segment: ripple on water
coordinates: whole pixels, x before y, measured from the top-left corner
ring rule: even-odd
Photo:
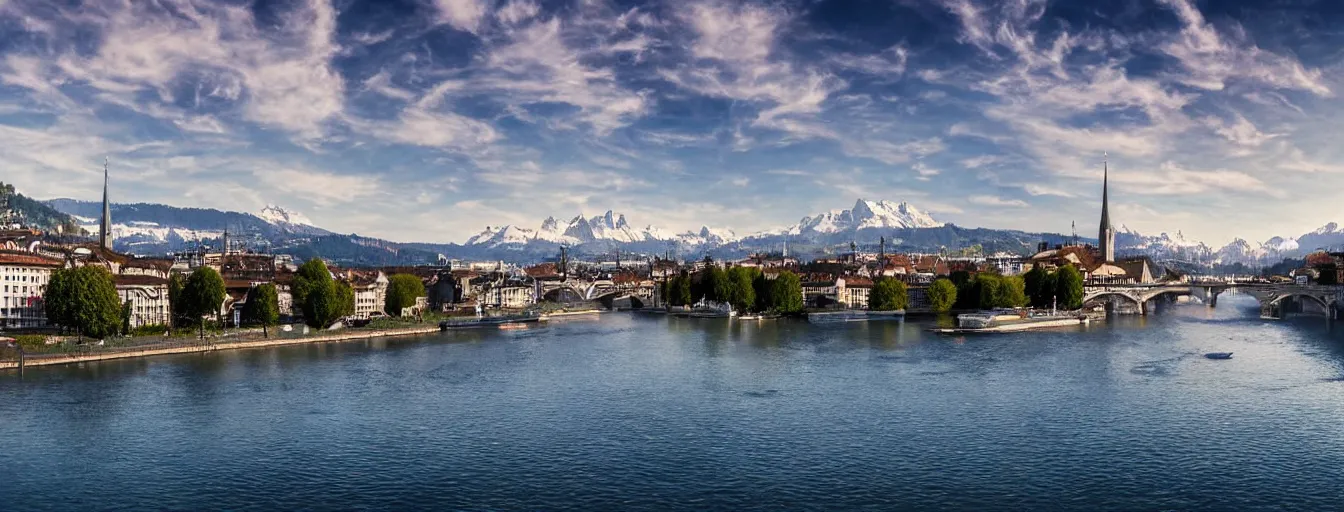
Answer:
[[[1081,332],[954,338],[928,336],[916,322],[872,328],[818,329],[786,321],[742,328],[725,323],[614,315],[523,331],[430,336],[416,343],[342,344],[317,353],[298,346],[265,351],[268,371],[255,371],[258,359],[213,355],[143,360],[139,365],[38,369],[18,379],[0,375],[0,437],[11,440],[4,452],[5,510],[78,509],[662,510],[893,509],[1002,510],[1320,510],[1337,509],[1344,451],[1338,420],[1344,413],[1344,353],[1338,335],[1309,326],[1172,315],[1149,316],[1141,329],[1126,320]],[[1254,351],[1255,357],[1211,366],[1198,355],[1211,350]]]

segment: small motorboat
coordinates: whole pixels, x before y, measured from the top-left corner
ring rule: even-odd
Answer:
[[[1206,353],[1204,357],[1211,359],[1224,360],[1232,358],[1232,352],[1213,352],[1211,353]]]

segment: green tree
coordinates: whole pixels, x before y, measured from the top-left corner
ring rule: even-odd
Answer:
[[[954,285],[960,287],[965,285],[971,281],[971,276],[969,272],[961,270],[951,272],[949,278]]]
[[[728,271],[728,280],[731,284],[732,296],[730,302],[737,311],[742,312],[748,311],[755,307],[756,299],[756,292],[754,286],[754,279],[760,271],[754,268],[737,266]]]
[[[170,277],[168,282],[170,315],[170,324],[175,327],[187,325],[191,321],[186,313],[185,303],[182,295],[185,284],[185,278],[181,274],[173,273]]]
[[[414,306],[418,298],[426,296],[426,291],[423,283],[419,277],[409,274],[395,274],[390,277],[386,297],[385,313],[392,316],[400,316],[403,309]]]
[[[973,281],[976,285],[977,297],[977,302],[976,307],[980,309],[989,309],[998,307],[1002,301],[1003,294],[1002,277],[996,274],[983,272],[976,275]]]
[[[780,273],[771,287],[771,309],[782,314],[794,314],[803,311],[804,303],[800,277],[796,274],[787,270]]]
[[[112,275],[104,267],[87,265],[78,268],[57,270],[50,280],[44,297],[45,309],[49,321],[68,329],[74,329],[80,336],[87,335],[97,338],[102,338],[116,333],[121,325],[122,302],[117,295]]]
[[[43,296],[44,310],[49,323],[60,326],[61,330],[74,327],[71,314],[69,310],[72,306],[74,294],[73,290],[74,282],[74,269],[66,269],[62,268],[54,271],[49,279]]]
[[[301,265],[297,271],[291,287],[291,296],[295,305],[306,304],[308,295],[313,290],[322,287],[333,280],[330,272],[324,261],[319,258],[311,258]]]
[[[686,306],[695,303],[692,287],[691,277],[685,272],[683,272],[674,278],[674,285],[672,291],[672,299],[671,304],[679,306]]]
[[[868,309],[876,311],[894,311],[907,309],[908,304],[908,294],[906,284],[898,279],[888,278],[879,278],[870,291],[868,303]]]
[[[336,304],[338,317],[353,315],[355,311],[355,296],[353,288],[348,282],[337,282],[335,286],[338,300]]]
[[[722,302],[729,302],[733,295],[732,284],[729,280],[725,271],[717,265],[710,264],[704,267],[699,273],[699,289],[696,295],[696,301],[702,298],[709,301]]]
[[[957,300],[957,287],[948,278],[938,278],[929,287],[926,292],[933,311],[943,313],[950,311]]]
[[[1056,289],[1056,295],[1059,308],[1071,310],[1081,308],[1084,295],[1083,280],[1080,272],[1072,265],[1067,265],[1055,271]]]
[[[129,336],[131,332],[131,327],[132,305],[130,300],[123,302],[120,312],[120,334],[124,336]]]
[[[200,338],[204,339],[204,328],[207,316],[213,314],[217,317],[226,295],[224,282],[219,273],[210,267],[204,266],[198,268],[187,278],[182,291],[183,313],[198,323],[200,330]]]
[[[755,310],[761,312],[769,311],[772,309],[773,289],[774,280],[766,278],[763,273],[759,273],[753,278],[752,287],[755,294]]]
[[[1024,307],[1028,305],[1029,301],[1026,291],[1025,279],[1021,276],[1006,276],[1001,279],[1000,292],[1001,293],[999,306],[1010,308]]]
[[[1031,269],[1022,276],[1024,281],[1024,292],[1032,306],[1038,308],[1048,307],[1043,301],[1044,296],[1043,287],[1047,272],[1038,265],[1034,265]]]
[[[250,324],[263,326],[264,336],[269,337],[269,326],[276,325],[279,320],[278,292],[274,284],[267,283],[252,287],[249,291],[243,313],[244,321]]]

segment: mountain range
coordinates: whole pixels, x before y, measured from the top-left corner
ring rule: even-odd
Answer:
[[[112,204],[116,249],[149,256],[203,246],[218,247],[227,229],[233,243],[303,258],[320,256],[345,265],[425,264],[442,258],[495,259],[524,263],[553,258],[563,246],[579,257],[606,258],[614,253],[660,255],[672,252],[684,258],[714,257],[733,258],[756,252],[777,252],[787,249],[790,254],[806,257],[845,252],[851,243],[873,251],[883,238],[890,252],[937,252],[978,246],[987,254],[1002,252],[1030,255],[1040,243],[1059,244],[1073,240],[1065,235],[982,228],[968,228],[940,222],[910,203],[858,199],[852,207],[803,216],[797,223],[766,231],[740,235],[729,229],[709,226],[679,233],[648,225],[636,227],[622,214],[612,211],[592,217],[578,214],[563,222],[554,217],[545,218],[535,228],[509,225],[488,226],[461,244],[401,243],[334,232],[318,227],[300,213],[269,205],[256,214],[150,204]],[[1344,248],[1344,229],[1333,223],[1297,237],[1276,237],[1259,244],[1240,239],[1218,249],[1186,238],[1181,232],[1144,235],[1121,225],[1117,230],[1117,252],[1122,255],[1141,255],[1191,268],[1207,268],[1220,264],[1268,265],[1321,248]],[[39,204],[70,217],[88,232],[96,232],[101,203],[58,198]],[[1095,239],[1079,238],[1080,242],[1095,243]]]

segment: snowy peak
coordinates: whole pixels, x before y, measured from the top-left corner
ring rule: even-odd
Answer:
[[[1322,235],[1340,233],[1339,225],[1335,222],[1331,222],[1316,230],[1311,234]]]
[[[279,206],[273,205],[267,205],[259,212],[258,217],[272,224],[283,225],[315,226],[307,217],[300,213],[287,210]]]
[[[873,201],[858,199],[851,210],[834,210],[813,216],[803,217],[796,227],[788,230],[803,233],[812,232],[826,234],[872,228],[892,229],[941,227],[942,223],[935,221],[932,217],[906,202],[894,203],[886,201]]]

